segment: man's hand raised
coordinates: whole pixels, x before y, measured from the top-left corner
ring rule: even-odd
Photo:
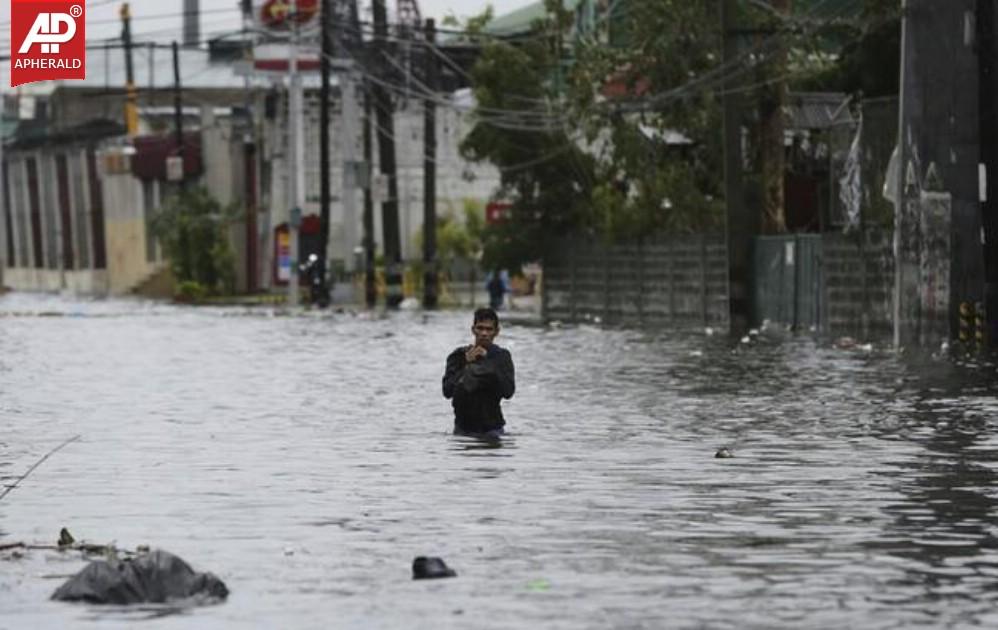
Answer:
[[[476,345],[471,347],[466,351],[465,356],[467,363],[472,363],[485,356],[487,353],[486,349],[481,346]]]

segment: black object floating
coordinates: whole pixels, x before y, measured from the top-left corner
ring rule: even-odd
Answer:
[[[213,603],[225,599],[229,592],[224,582],[211,573],[197,573],[182,559],[166,551],[158,550],[130,559],[111,563],[103,560],[93,561],[56,590],[51,599],[63,601],[82,601],[95,604],[111,604],[162,603],[179,600],[188,600],[194,603]]]
[[[456,577],[456,572],[448,567],[441,558],[419,556],[414,559],[412,567],[413,573],[413,579],[432,579],[452,577]]]
[[[733,453],[726,447],[722,447],[715,452],[715,458],[730,458],[734,457]]]

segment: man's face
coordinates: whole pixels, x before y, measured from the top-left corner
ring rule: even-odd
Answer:
[[[490,346],[497,335],[499,331],[496,322],[489,320],[480,320],[472,325],[472,332],[475,338],[476,345],[486,348]]]

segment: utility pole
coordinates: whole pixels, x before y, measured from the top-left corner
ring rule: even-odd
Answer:
[[[181,184],[184,180],[183,161],[185,157],[184,146],[183,126],[182,95],[179,60],[179,49],[178,42],[174,40],[172,43],[172,56],[174,79],[174,115],[175,135],[176,151],[181,160],[182,172]]]
[[[344,239],[348,251],[347,267],[350,272],[356,272],[352,254],[358,242],[356,196],[358,163],[357,156],[357,142],[360,122],[353,65],[340,75],[342,107],[341,111],[342,125],[342,148],[343,168],[342,185],[343,189],[342,198],[344,221]]]
[[[740,337],[749,327],[751,315],[750,275],[751,271],[751,242],[754,232],[754,226],[746,210],[742,180],[743,157],[742,146],[742,100],[736,79],[730,78],[725,82],[723,95],[724,127],[724,163],[729,290],[729,316],[731,332]],[[721,9],[722,29],[724,40],[724,66],[731,75],[735,74],[733,66],[739,54],[735,18],[740,0],[723,0]]]
[[[423,306],[427,309],[437,308],[438,302],[436,244],[436,151],[437,147],[436,128],[436,111],[434,98],[438,87],[438,60],[432,48],[435,44],[435,24],[433,19],[426,19],[425,24],[426,49],[425,53],[425,84],[432,93],[424,102],[424,221],[423,225],[424,247],[423,257],[424,263],[424,287]]]
[[[787,231],[786,222],[784,186],[785,175],[784,108],[786,101],[786,80],[788,43],[784,39],[786,30],[784,24],[777,24],[776,47],[767,66],[768,72],[767,80],[772,82],[762,90],[762,101],[760,105],[760,132],[763,193],[763,232],[769,234],[781,234]],[[771,0],[770,5],[774,11],[784,19],[790,16],[791,0]]]
[[[125,121],[127,133],[131,138],[138,134],[137,96],[134,81],[134,73],[132,55],[132,40],[130,26],[130,8],[128,2],[122,4],[119,13],[122,24],[122,39],[124,46],[126,70],[126,90]]]
[[[299,302],[299,236],[298,231],[305,199],[303,124],[303,91],[298,65],[299,30],[298,25],[298,0],[290,0],[290,11],[288,17],[290,21],[289,70],[289,109],[288,114],[289,132],[288,179],[290,196],[289,228],[290,262],[287,303],[291,307],[297,306]]]
[[[984,179],[981,209],[983,235],[984,283],[984,302],[986,322],[986,345],[991,350],[998,348],[998,119],[998,93],[994,84],[998,49],[996,49],[994,0],[977,0],[977,50],[978,54],[980,163],[979,170]]]
[[[910,284],[913,273],[917,272],[917,266],[913,265],[910,259],[910,252],[905,251],[903,235],[913,228],[909,225],[913,218],[908,216],[906,205],[906,177],[908,154],[906,131],[908,99],[906,95],[909,83],[908,54],[907,50],[911,17],[908,12],[909,0],[902,0],[901,20],[900,83],[899,89],[897,155],[897,184],[895,204],[895,219],[893,245],[895,263],[893,305],[893,343],[895,350],[900,350],[903,343],[907,343],[910,333],[907,314],[908,305],[901,303],[907,301],[906,283]]]
[[[393,110],[391,98],[387,90],[381,84],[376,84],[372,86],[374,94],[374,105],[378,135],[380,171],[387,180],[387,198],[382,200],[383,245],[386,268],[385,272],[386,286],[386,307],[392,309],[398,308],[403,299],[402,284],[402,266],[399,221]],[[384,68],[385,64],[380,55],[387,54],[387,21],[385,0],[372,0],[374,28],[374,49],[376,57],[376,66]],[[380,78],[384,81],[386,73],[382,71]]]
[[[320,16],[320,39],[321,43],[320,64],[321,82],[320,99],[320,229],[318,263],[319,267],[320,289],[324,296],[327,292],[326,269],[326,253],[328,248],[330,211],[330,155],[329,136],[330,76],[330,60],[333,53],[333,43],[330,31],[332,27],[332,8],[330,0],[322,0]],[[320,302],[320,306],[325,307],[325,302]]]
[[[365,165],[368,170],[367,177],[367,184],[364,189],[363,234],[365,268],[365,303],[368,308],[375,308],[377,300],[375,258],[374,223],[374,207],[371,183],[373,156],[371,125],[372,111],[370,89],[364,89],[363,151]]]

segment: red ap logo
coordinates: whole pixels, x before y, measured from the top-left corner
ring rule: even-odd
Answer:
[[[85,0],[11,0],[11,26],[10,87],[32,82],[62,79],[85,79],[86,73]]]

